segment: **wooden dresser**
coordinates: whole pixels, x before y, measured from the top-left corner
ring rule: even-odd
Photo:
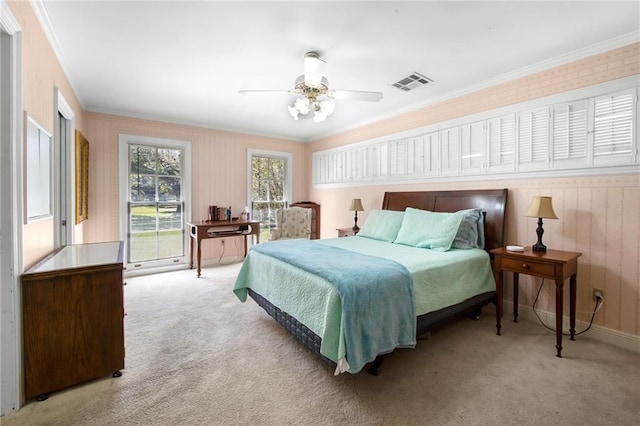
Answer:
[[[319,239],[321,235],[320,232],[320,205],[316,203],[309,201],[304,201],[290,204],[291,207],[299,207],[308,208],[312,209],[312,215],[311,232],[310,239]]]
[[[24,348],[25,394],[27,399],[36,397],[40,400],[45,400],[50,392],[107,375],[120,376],[120,370],[124,368],[124,319],[123,270],[123,242],[113,242],[65,246],[49,255],[22,275],[23,330]]]

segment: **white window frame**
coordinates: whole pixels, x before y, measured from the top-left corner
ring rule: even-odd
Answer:
[[[370,140],[312,153],[312,166],[313,186],[322,188],[372,185],[377,184],[400,184],[429,182],[466,181],[476,179],[501,179],[507,176],[517,178],[540,177],[553,177],[631,173],[637,173],[640,162],[639,146],[640,142],[640,112],[638,94],[640,90],[640,78],[633,76],[621,79],[500,108]],[[629,93],[633,94],[632,117],[632,147],[622,155],[613,155],[594,158],[594,122],[595,106],[598,99],[613,96],[619,93]],[[557,147],[554,155],[554,127],[559,125],[562,108],[568,105],[583,105],[585,113],[580,123],[582,140],[586,140],[586,145],[577,157],[561,158]],[[484,123],[485,131],[481,167],[470,167],[462,156],[467,155],[465,129],[480,122]],[[343,178],[333,175],[328,180],[327,167],[328,159],[339,154],[344,162],[345,169],[361,168],[361,175],[343,174]],[[413,144],[412,159],[407,148],[406,173],[401,173],[391,166],[397,159],[397,152],[392,152],[399,143]],[[531,143],[537,144],[532,148],[540,151],[533,161],[521,160],[520,153],[525,154]],[[458,149],[457,169],[455,159],[448,158],[448,166],[441,160],[446,153],[444,147]],[[504,127],[509,144],[502,144],[503,135],[493,140]],[[457,144],[448,136],[460,132]],[[361,160],[356,157],[356,152],[362,152]],[[505,150],[510,154],[505,157],[501,151]],[[568,129],[575,133],[575,127]]]
[[[292,201],[292,183],[293,157],[292,153],[288,152],[253,149],[247,149],[247,193],[246,198],[247,202],[246,206],[251,206],[252,198],[252,160],[253,156],[260,156],[278,158],[284,158],[286,161],[286,171],[284,193],[285,200],[289,205]]]
[[[183,215],[185,224],[191,220],[191,184],[192,178],[191,167],[191,141],[186,141],[125,134],[119,134],[119,233],[121,241],[126,241],[128,229],[128,193],[129,189],[128,176],[128,169],[129,165],[128,154],[130,144],[137,144],[180,149],[184,150],[182,193],[184,205]],[[184,238],[185,251],[183,256],[157,260],[131,263],[125,254],[125,265],[127,265],[127,276],[139,274],[160,272],[188,268],[189,247],[189,235],[185,229]]]
[[[593,109],[594,113],[593,117],[593,121],[590,127],[593,139],[593,161],[594,165],[613,164],[619,164],[621,163],[632,164],[637,156],[638,142],[637,144],[638,124],[637,120],[633,120],[634,117],[638,117],[638,89],[629,89],[621,91],[593,98]],[[631,97],[630,114],[631,122],[629,123],[630,127],[630,152],[627,154],[617,155],[613,154],[598,156],[596,152],[596,119],[595,115],[598,102],[614,98],[622,98],[625,97]]]

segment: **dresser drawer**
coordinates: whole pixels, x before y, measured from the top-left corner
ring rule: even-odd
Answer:
[[[502,269],[514,272],[543,276],[551,278],[555,278],[555,268],[553,264],[539,262],[520,259],[512,259],[503,257],[501,261]]]

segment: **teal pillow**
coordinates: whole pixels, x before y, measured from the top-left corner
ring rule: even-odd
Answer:
[[[389,242],[393,242],[396,238],[402,223],[404,215],[404,211],[380,210],[372,210],[369,214],[364,224],[357,235],[363,237]]]
[[[480,208],[461,210],[456,213],[464,215],[463,217],[454,240],[452,244],[452,248],[466,249],[473,248],[477,248],[484,249],[485,244],[484,229],[484,216]]]
[[[463,214],[453,213],[442,213],[416,209],[412,208],[407,208],[397,237],[394,243],[435,250],[436,251],[446,251],[450,249],[463,217]]]

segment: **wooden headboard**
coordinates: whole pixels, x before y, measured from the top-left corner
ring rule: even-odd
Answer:
[[[382,209],[404,211],[406,207],[410,207],[437,212],[453,212],[464,209],[475,208],[481,208],[485,214],[485,251],[504,246],[504,232],[505,214],[508,189],[496,189],[494,190],[471,190],[449,191],[424,191],[402,192],[385,192]]]

